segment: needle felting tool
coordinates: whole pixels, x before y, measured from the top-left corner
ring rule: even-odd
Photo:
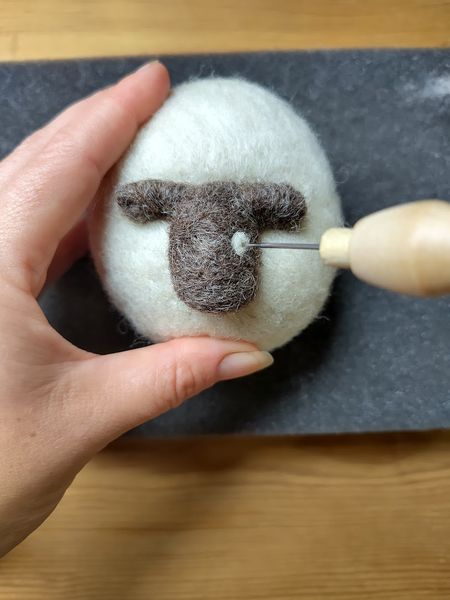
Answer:
[[[350,269],[355,276],[372,285],[397,292],[419,296],[434,296],[450,294],[450,203],[438,200],[424,200],[396,206],[379,211],[363,218],[356,223],[353,228],[330,228],[322,236],[319,243],[251,243],[251,247],[281,249],[317,250],[325,264],[338,268]]]

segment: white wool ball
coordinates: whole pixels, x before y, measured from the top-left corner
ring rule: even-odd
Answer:
[[[341,209],[329,163],[316,137],[304,119],[296,113],[288,103],[258,85],[237,78],[212,78],[193,81],[178,86],[155,116],[142,127],[116,171],[114,185],[125,184],[149,179],[194,184],[223,181],[241,183],[264,182],[289,185],[302,194],[307,204],[307,215],[297,231],[266,230],[261,232],[258,241],[293,242],[318,242],[324,230],[342,224]],[[179,298],[172,283],[168,253],[170,221],[163,219],[142,223],[135,222],[124,214],[109,192],[97,203],[90,224],[92,254],[105,288],[112,301],[142,335],[154,342],[187,335],[206,335],[249,340],[261,348],[270,350],[283,345],[305,328],[319,313],[329,293],[335,271],[321,263],[318,252],[280,249],[261,250],[261,261],[258,271],[259,284],[253,301],[234,312],[212,314],[191,308]],[[243,231],[231,243],[242,250]]]

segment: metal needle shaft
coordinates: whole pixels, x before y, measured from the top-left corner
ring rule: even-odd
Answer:
[[[264,248],[270,248],[291,249],[314,250],[319,250],[320,243],[287,243],[267,242],[262,243],[249,243],[248,245],[249,247]]]

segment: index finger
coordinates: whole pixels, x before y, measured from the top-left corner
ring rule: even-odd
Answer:
[[[35,291],[40,288],[51,260],[60,241],[79,219],[93,198],[104,175],[119,158],[131,142],[138,129],[159,107],[167,96],[169,88],[169,76],[164,66],[157,62],[146,65],[114,86],[97,93],[73,106],[56,118],[49,127],[52,131],[42,147],[38,144],[20,175],[4,191],[0,210],[2,247],[0,266],[5,258],[8,273],[20,278],[15,283]]]

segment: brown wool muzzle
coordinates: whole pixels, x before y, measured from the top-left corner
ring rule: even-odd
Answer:
[[[298,228],[306,213],[306,204],[302,195],[290,185],[284,184],[260,183],[239,184],[231,182],[215,182],[197,185],[177,183],[159,180],[144,180],[122,185],[115,189],[115,197],[124,214],[135,222],[144,223],[159,219],[166,219],[170,222],[169,237],[169,260],[173,286],[179,298],[191,308],[208,313],[220,313],[233,312],[246,305],[254,298],[257,289],[260,254],[256,248],[249,247],[240,255],[234,249],[231,241],[235,232],[244,232],[250,242],[256,242],[260,233],[265,229],[294,230]]]

